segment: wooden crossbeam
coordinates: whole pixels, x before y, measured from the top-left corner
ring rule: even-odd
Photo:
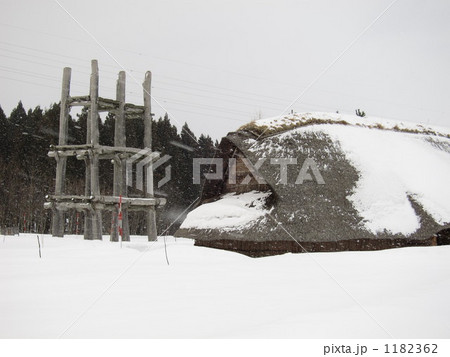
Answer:
[[[71,209],[86,210],[104,209],[109,210],[115,210],[120,201],[120,197],[114,196],[102,196],[98,197],[86,196],[51,195],[50,195],[46,196],[47,201],[44,205],[45,209],[59,210],[63,211]],[[122,199],[122,205],[131,210],[141,210],[148,211],[148,207],[163,206],[167,203],[165,198],[132,198],[126,197]]]
[[[50,148],[54,151],[76,150],[80,150],[84,149],[89,150],[95,150],[93,149],[99,150],[102,152],[122,152],[139,153],[144,149],[123,146],[121,147],[99,145],[87,144],[83,144],[81,145],[51,145]]]
[[[49,202],[67,202],[96,203],[101,203],[105,204],[110,205],[118,204],[120,200],[120,196],[93,196],[71,195],[47,195],[45,199]],[[165,198],[156,198],[154,197],[150,198],[128,197],[122,197],[122,204],[127,204],[141,206],[148,206],[163,205],[167,202]]]
[[[89,106],[90,104],[90,96],[88,95],[86,96],[77,96],[69,97],[68,100],[68,105],[71,106]]]
[[[63,147],[59,146],[53,146],[54,149],[48,152],[48,156],[56,158],[65,157],[70,157],[75,156],[79,159],[82,159],[86,157],[91,156],[94,154],[98,155],[100,159],[113,159],[117,154],[119,158],[124,159],[128,158],[132,156],[140,153],[143,149],[134,148],[128,147],[114,147],[104,146],[82,145],[67,145]],[[160,152],[152,152],[152,161],[157,161],[160,157]],[[141,155],[144,156],[145,154]]]
[[[131,103],[125,103],[125,104],[124,108],[125,112],[132,113],[144,113],[145,107],[140,105],[136,105]]]
[[[50,149],[55,150],[60,150],[58,151],[66,150],[87,149],[94,148],[94,145],[90,144],[82,144],[80,145],[50,145]]]
[[[97,108],[97,112],[110,112],[117,115],[119,109],[120,103],[118,100],[110,99],[108,98],[98,97]],[[145,113],[145,106],[132,104],[133,103],[125,103],[124,108],[125,119],[142,119]],[[73,107],[77,106],[90,107],[91,105],[91,100],[89,95],[85,96],[76,96],[68,98],[68,106]],[[151,117],[155,115],[154,113],[151,113]]]
[[[66,202],[44,202],[44,209],[49,209],[54,210],[58,212],[63,212],[68,211],[74,209],[80,212],[87,211],[92,212],[97,210],[116,211],[116,205],[108,205],[100,203],[88,203]],[[128,211],[139,211],[148,212],[149,207],[154,207],[154,205],[151,206],[147,205],[146,206],[130,205],[127,208],[126,204],[125,206]]]

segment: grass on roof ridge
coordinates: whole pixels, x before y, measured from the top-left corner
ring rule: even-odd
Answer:
[[[275,127],[267,125],[257,125],[256,121],[252,121],[239,127],[237,131],[246,131],[262,138],[275,135],[281,133],[294,129],[306,126],[320,124],[328,124],[351,125],[375,129],[387,130],[410,133],[425,134],[450,138],[450,134],[445,134],[429,129],[422,129],[424,130],[405,128],[401,128],[397,125],[391,128],[384,127],[381,123],[371,124],[364,124],[360,123],[352,124],[344,120],[320,119],[316,118],[312,118],[304,120],[297,120],[293,118],[290,118],[291,123],[284,123],[281,125]]]

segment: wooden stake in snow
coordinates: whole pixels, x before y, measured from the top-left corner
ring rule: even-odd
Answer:
[[[37,235],[38,246],[39,250],[39,256],[41,259],[41,247],[40,242],[39,235]]]
[[[78,211],[76,214],[76,235],[80,234],[79,233],[79,225],[80,223],[79,221],[80,215]]]
[[[118,222],[119,234],[120,248],[122,248],[123,227],[122,206],[122,195],[120,195],[119,198],[119,205]]]

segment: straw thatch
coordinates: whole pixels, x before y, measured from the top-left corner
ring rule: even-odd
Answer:
[[[221,154],[227,164],[229,158],[247,158],[254,164],[259,158],[280,157],[295,157],[300,164],[307,158],[313,158],[326,184],[318,184],[316,180],[309,180],[297,185],[292,181],[281,185],[279,165],[262,165],[258,171],[267,183],[261,185],[253,178],[249,184],[243,185],[239,184],[249,172],[244,165],[238,166],[236,184],[230,184],[228,178],[231,169],[225,164],[223,180],[206,182],[201,202],[205,203],[221,199],[222,195],[232,192],[242,193],[254,190],[267,191],[272,193],[266,202],[267,214],[246,226],[224,229],[210,228],[182,227],[175,235],[195,239],[196,245],[233,250],[253,256],[273,255],[288,252],[317,251],[372,250],[406,246],[418,246],[435,245],[439,242],[446,242],[445,233],[450,226],[436,222],[412,196],[408,196],[410,202],[420,220],[420,228],[410,235],[393,234],[388,231],[374,233],[367,229],[363,219],[348,198],[357,184],[360,174],[347,158],[337,142],[319,130],[311,131],[297,129],[310,125],[355,125],[342,120],[324,121],[307,119],[311,121],[303,125],[281,126],[269,129],[269,135],[252,123],[235,132],[230,133],[220,142]],[[450,141],[446,144],[441,139],[435,149],[450,152]],[[430,141],[437,135],[441,138],[446,136],[438,133],[428,133],[424,130],[419,130],[421,135],[430,135]],[[366,130],[388,130],[377,125],[367,126]],[[297,173],[288,171],[289,176],[295,178]],[[405,129],[409,134],[415,130]]]

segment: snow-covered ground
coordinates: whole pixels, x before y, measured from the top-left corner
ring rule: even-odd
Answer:
[[[39,259],[37,237],[33,234],[23,234],[18,237],[0,237],[0,337],[85,338],[103,337],[190,338],[260,337],[265,338],[384,338],[390,336],[397,338],[450,338],[450,246],[394,249],[388,251],[293,254],[254,259],[235,253],[194,246],[192,240],[167,238],[167,249],[170,266],[166,262],[163,239],[150,244],[141,237],[135,237],[121,249],[118,243],[85,241],[78,237],[54,238],[45,235],[42,255]]]

